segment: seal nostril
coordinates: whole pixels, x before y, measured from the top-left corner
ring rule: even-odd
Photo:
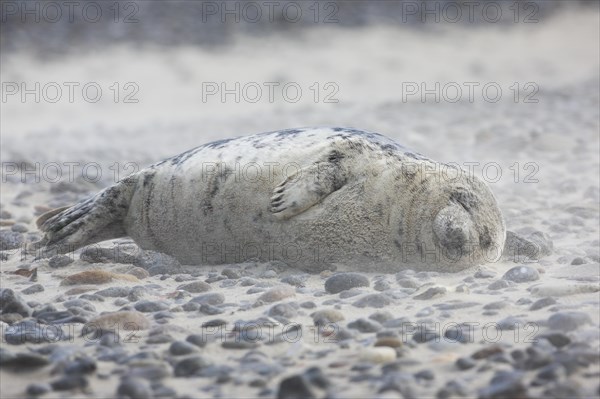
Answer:
[[[492,239],[488,228],[489,227],[484,227],[483,231],[479,236],[479,245],[484,249],[486,249],[490,247],[492,243]]]

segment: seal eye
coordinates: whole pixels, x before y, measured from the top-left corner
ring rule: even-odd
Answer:
[[[471,192],[463,188],[458,188],[450,194],[450,200],[462,206],[467,212],[471,212],[473,209],[477,208],[477,201],[475,195]]]

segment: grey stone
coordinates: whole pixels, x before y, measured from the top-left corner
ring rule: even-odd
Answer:
[[[191,299],[190,302],[196,303],[201,305],[204,304],[213,305],[217,305],[222,304],[225,300],[224,294],[220,293],[216,292],[217,293],[209,293],[197,296]]]
[[[489,284],[487,288],[490,290],[498,290],[506,288],[510,286],[510,285],[509,281],[505,280],[497,280]]]
[[[3,314],[6,313],[17,313],[24,317],[31,316],[33,311],[31,308],[19,294],[15,293],[12,289],[6,288],[0,290],[0,308]]]
[[[474,360],[469,357],[460,357],[460,358],[456,360],[455,364],[458,369],[463,370],[467,370],[472,368],[475,367],[476,363]]]
[[[33,396],[40,396],[45,394],[51,391],[52,387],[48,384],[47,383],[43,383],[33,382],[28,385],[25,391],[28,395]]]
[[[130,289],[126,287],[110,287],[96,292],[96,294],[101,296],[104,297],[126,297],[129,295]]]
[[[338,273],[328,278],[325,283],[325,289],[328,293],[332,294],[336,294],[349,289],[359,287],[367,287],[370,285],[369,280],[366,276],[358,273]]]
[[[127,246],[122,246],[118,245],[111,248],[107,248],[91,245],[92,246],[85,247],[81,253],[80,259],[90,263],[114,263],[131,264],[135,262],[136,258],[136,250]]]
[[[518,372],[498,371],[491,380],[489,385],[479,391],[479,395],[480,399],[497,399],[519,397],[527,397],[527,390],[522,381],[522,374]]]
[[[56,256],[52,256],[49,260],[49,266],[52,268],[60,268],[65,267],[72,263],[73,263],[74,260],[70,257],[65,255],[54,255]]]
[[[169,350],[171,354],[176,356],[187,355],[197,351],[197,347],[191,343],[184,341],[175,341],[170,344]]]
[[[134,307],[137,311],[146,313],[149,312],[154,312],[161,311],[169,309],[169,307],[166,303],[158,301],[142,300],[135,303]]]
[[[549,317],[548,322],[548,327],[555,330],[568,331],[573,331],[586,324],[591,324],[591,319],[589,315],[583,312],[578,312],[574,311],[572,312],[562,312],[556,313]]]
[[[381,325],[375,321],[370,320],[362,318],[360,318],[348,324],[348,328],[357,330],[363,333],[372,333],[377,332],[381,330]]]
[[[371,307],[376,308],[382,308],[388,306],[392,303],[391,299],[387,296],[383,294],[368,294],[354,302],[352,305],[359,308]]]
[[[533,311],[537,310],[556,304],[557,302],[554,298],[550,297],[545,297],[536,301],[530,306],[529,310]]]
[[[60,378],[50,383],[53,390],[58,391],[65,391],[86,388],[89,384],[87,378],[83,376],[78,374],[72,375],[67,375]]]
[[[539,279],[539,273],[534,267],[522,265],[514,267],[509,270],[504,274],[503,279],[519,283],[535,281]]]
[[[280,303],[282,304],[277,304],[271,307],[268,312],[269,316],[275,316],[284,317],[288,319],[295,318],[298,314],[297,309],[287,303]]]
[[[19,248],[23,245],[24,241],[24,237],[22,233],[17,232],[6,229],[0,229],[0,251],[10,250]]]
[[[152,388],[149,382],[141,378],[137,378],[127,377],[122,380],[119,385],[117,389],[117,394],[119,398],[128,399],[152,399],[154,395]]]
[[[203,281],[194,281],[196,282],[186,283],[188,284],[183,284],[177,287],[178,290],[184,290],[191,293],[201,293],[209,291],[212,289],[211,285]]]
[[[580,257],[577,257],[572,260],[571,265],[581,265],[587,263],[584,259]]]
[[[45,290],[43,286],[40,284],[34,284],[29,287],[22,290],[21,293],[27,295],[33,294],[37,293],[42,292]]]
[[[308,399],[315,399],[316,397],[311,388],[309,383],[304,376],[300,375],[295,375],[283,379],[280,383],[277,394],[277,399],[299,399],[303,398]]]
[[[444,295],[447,291],[448,290],[444,287],[431,287],[424,292],[420,294],[413,297],[413,299],[422,300],[426,300],[430,299]]]

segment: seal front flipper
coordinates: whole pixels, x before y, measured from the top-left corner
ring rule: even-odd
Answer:
[[[90,244],[113,238],[117,238],[127,235],[123,226],[123,220],[129,208],[129,204],[133,191],[133,186],[130,179],[126,179],[111,187],[105,189],[99,193],[70,207],[53,210],[41,215],[37,222],[38,226],[45,234],[43,238],[34,248],[45,246],[45,252],[65,253]]]
[[[295,173],[289,176],[273,190],[273,194],[271,198],[271,211],[278,219],[288,219],[303,212],[321,201],[330,194],[343,186],[346,180],[344,169],[340,164],[338,159],[330,155],[328,160],[323,162],[317,162],[305,168],[299,170]]]

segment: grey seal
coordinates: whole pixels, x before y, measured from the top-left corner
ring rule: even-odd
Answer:
[[[453,272],[500,258],[506,235],[505,223],[495,198],[487,185],[461,168],[436,162],[379,134],[355,129],[326,127],[291,129],[211,142],[152,165],[85,200],[70,207],[51,211],[38,218],[38,225],[45,235],[41,243],[45,249],[63,253],[104,240],[129,236],[141,247],[169,254],[184,264],[212,264],[237,263],[249,260],[282,261],[291,266],[314,271],[338,264],[350,269],[392,271],[407,269]]]

